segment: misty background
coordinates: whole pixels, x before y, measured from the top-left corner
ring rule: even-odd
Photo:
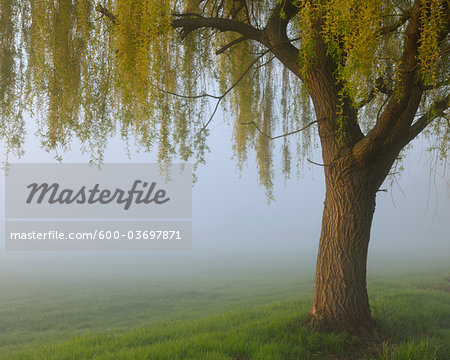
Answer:
[[[240,173],[232,156],[232,131],[221,114],[217,114],[210,128],[211,132],[207,142],[211,150],[204,165],[200,165],[196,173],[198,180],[193,187],[193,232],[192,251],[164,252],[43,252],[17,253],[4,251],[4,221],[1,228],[0,270],[4,276],[20,276],[47,277],[55,274],[86,277],[133,277],[137,274],[156,278],[161,276],[177,278],[207,276],[239,276],[268,275],[281,272],[292,275],[307,275],[312,281],[320,232],[325,188],[322,168],[308,163],[286,181],[281,171],[281,155],[274,157],[275,171],[274,192],[275,200],[268,203],[263,186],[259,185],[256,165],[250,153],[247,166]],[[394,267],[407,270],[422,269],[440,264],[445,267],[450,257],[450,191],[448,169],[436,162],[434,156],[426,150],[428,142],[420,136],[407,151],[402,164],[404,168],[392,186],[388,183],[382,186],[387,192],[378,192],[369,253],[369,279],[372,272]],[[131,146],[131,158],[128,157],[125,144],[119,137],[111,138],[104,157],[104,163],[155,162],[155,155],[137,151]],[[34,119],[27,119],[27,134],[23,157],[9,162],[56,162],[54,153],[47,153],[40,149],[40,141],[34,134],[36,130]],[[63,162],[70,163],[88,162],[90,156],[81,154],[79,143],[73,141],[70,152],[63,153]],[[4,175],[1,179],[1,216],[4,220]],[[311,160],[322,163],[319,150],[314,150]]]

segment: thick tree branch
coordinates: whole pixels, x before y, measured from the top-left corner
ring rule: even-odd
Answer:
[[[195,13],[187,12],[185,13],[173,13],[172,15],[175,17],[192,17],[203,18],[203,16],[199,14]]]
[[[409,127],[413,120],[421,99],[422,93],[421,82],[418,73],[417,59],[420,24],[420,1],[417,1],[413,7],[405,33],[403,54],[399,74],[399,79],[386,107],[380,116],[372,130],[360,141],[355,145],[353,151],[358,160],[363,163],[369,161],[378,155],[381,150],[390,151],[389,147],[399,143],[400,138],[404,137]]]
[[[289,69],[298,76],[300,76],[300,67],[298,63],[298,49],[292,44],[287,35],[287,26],[290,21],[299,11],[299,7],[291,0],[283,0],[277,4],[272,13],[265,28],[261,41],[263,45],[270,49],[275,56]]]
[[[399,78],[392,96],[390,96],[388,104],[380,116],[372,130],[360,141],[355,146],[353,150],[355,155],[360,162],[366,162],[378,156],[382,157],[388,154],[392,155],[399,151],[409,141],[409,137],[423,130],[420,126],[426,126],[423,119],[411,132],[410,126],[413,122],[423,94],[426,88],[423,84],[420,74],[420,69],[417,62],[421,27],[421,1],[417,0],[412,8],[411,13],[405,33],[402,59],[399,70]],[[440,38],[445,38],[450,30],[450,23],[448,19],[448,7],[443,3],[444,10],[443,17],[444,25],[440,34]]]
[[[238,33],[247,39],[261,41],[262,31],[257,29],[250,25],[234,20],[222,18],[210,18],[199,16],[194,17],[180,17],[172,21],[173,28],[181,30],[183,38],[193,31],[203,28],[212,28],[223,32],[227,32],[229,31]]]
[[[203,28],[211,28],[216,29],[222,32],[226,32],[229,31],[239,33],[246,39],[250,39],[260,41],[261,37],[262,31],[257,29],[250,25],[236,20],[214,17],[216,18],[208,18],[196,13],[175,13],[172,14],[175,18],[172,23],[173,28],[182,30],[181,31],[184,38],[193,31]],[[108,18],[115,24],[117,24],[117,18],[110,10],[98,3],[95,9],[103,15]]]
[[[259,42],[272,52],[284,65],[297,75],[299,75],[298,54],[298,49],[292,44],[287,35],[287,26],[290,20],[298,13],[299,9],[292,0],[284,0],[275,6],[264,30],[260,30],[246,23],[231,19],[215,17],[211,18],[201,16],[197,14],[194,16],[178,16],[173,20],[172,25],[175,29],[180,29],[183,37],[196,30],[203,28],[211,28],[223,32],[234,32],[240,34],[241,38],[234,41],[226,45],[216,52],[220,54],[232,46],[244,40],[255,40]]]
[[[413,125],[409,128],[407,143],[411,141],[425,129],[435,118],[443,116],[444,112],[449,108],[450,104],[450,97],[448,94],[445,98],[435,102],[426,113],[417,119]]]
[[[320,14],[312,20],[312,48],[309,52],[307,71],[305,82],[314,105],[315,112],[317,118],[325,118],[327,120],[319,124],[319,134],[321,141],[322,147],[328,149],[324,153],[327,158],[323,158],[325,163],[332,163],[343,148],[349,148],[364,137],[357,120],[357,112],[350,98],[346,93],[344,89],[345,84],[339,77],[339,67],[338,60],[331,55],[323,35],[324,17]]]
[[[287,24],[299,11],[299,7],[296,3],[296,1],[290,0],[280,0],[274,9],[268,23],[272,23],[274,24],[278,23],[283,24],[281,23]]]
[[[276,5],[271,15],[265,28],[260,30],[246,23],[232,19],[215,17],[206,17],[196,14],[193,16],[185,16],[180,14],[173,20],[172,25],[175,29],[180,29],[183,37],[196,30],[204,28],[211,28],[223,32],[234,32],[240,34],[241,37],[224,46],[216,52],[220,54],[239,42],[247,40],[256,40],[268,49],[288,68],[296,75],[300,75],[298,60],[298,50],[287,36],[287,26],[290,20],[298,13],[299,9],[293,0],[283,0]]]
[[[215,17],[205,17],[196,13],[176,13],[172,15],[176,18],[172,22],[173,29],[181,29],[181,33],[183,38],[193,31],[204,28],[211,28],[223,32],[234,32],[240,34],[241,38],[235,40],[219,49],[216,53],[220,54],[232,46],[244,40],[255,40],[259,42],[267,48],[287,67],[297,75],[299,75],[298,54],[298,49],[291,42],[288,38],[286,32],[289,21],[298,13],[299,9],[292,0],[281,0],[275,7],[264,30],[260,30],[246,23],[232,19]],[[99,3],[95,9],[103,15],[107,17],[115,24],[117,24],[117,17],[110,11]]]

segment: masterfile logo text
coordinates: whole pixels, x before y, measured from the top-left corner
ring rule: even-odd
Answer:
[[[157,205],[163,204],[171,200],[166,195],[165,189],[159,189],[154,193],[156,182],[149,183],[145,181],[135,180],[130,190],[128,191],[118,188],[113,191],[107,189],[101,190],[99,184],[95,184],[93,188],[89,190],[84,185],[78,190],[66,189],[62,188],[58,183],[49,184],[45,183],[39,185],[35,182],[26,187],[31,190],[26,202],[28,205],[34,201],[40,204],[46,201],[49,204],[59,203],[68,205],[73,203],[80,204],[93,204],[97,203],[104,204],[109,204],[115,202],[118,204],[124,204],[124,210],[128,210],[133,202],[137,204],[149,204],[153,203]],[[138,190],[140,186],[142,190]]]
[[[11,164],[6,179],[6,218],[16,218],[142,218],[149,219],[188,218],[192,218],[192,166],[188,164],[174,164],[162,170],[158,164],[104,164],[100,167],[83,164]]]

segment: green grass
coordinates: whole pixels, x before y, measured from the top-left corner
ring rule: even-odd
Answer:
[[[369,282],[369,293],[374,316],[380,328],[380,335],[375,342],[367,344],[346,334],[322,334],[308,330],[302,326],[311,305],[313,284],[311,280],[299,281],[294,276],[238,278],[194,279],[184,282],[173,280],[126,280],[100,279],[61,281],[56,279],[44,281],[0,279],[2,287],[0,298],[0,359],[97,359],[151,359],[272,360],[319,359],[446,360],[450,358],[450,297],[449,286],[450,274],[441,272],[397,277],[379,277]]]

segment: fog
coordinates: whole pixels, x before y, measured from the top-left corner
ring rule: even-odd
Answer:
[[[59,276],[87,278],[98,276],[111,279],[144,276],[159,278],[212,277],[268,275],[277,273],[296,274],[312,279],[319,237],[324,196],[324,181],[321,167],[308,164],[300,169],[300,174],[295,173],[286,182],[277,165],[274,192],[275,200],[268,203],[264,187],[258,184],[256,166],[250,154],[248,165],[240,173],[232,156],[231,128],[217,115],[208,142],[211,149],[205,165],[201,165],[196,172],[198,180],[193,187],[193,238],[191,251],[157,252],[25,252],[21,253],[0,251],[0,272],[6,277],[20,274],[41,278]],[[403,170],[393,185],[386,183],[383,187],[388,191],[378,193],[369,254],[369,276],[390,268],[418,270],[440,265],[445,267],[450,257],[450,190],[445,167],[436,164],[432,155],[426,151],[426,141],[420,137],[407,152]],[[119,138],[112,138],[103,159],[106,163],[125,162],[155,162],[152,154],[132,152],[131,159],[127,157],[125,146]],[[43,162],[55,162],[54,155],[45,153],[34,135],[34,124],[29,123],[24,157],[10,161],[38,163]],[[63,155],[63,162],[86,162],[90,159],[79,151],[79,144],[73,143],[71,151]],[[312,160],[321,163],[320,152],[314,151]],[[4,205],[4,178],[2,177],[1,201]],[[4,241],[4,221],[0,232]],[[275,166],[280,158],[275,156]],[[4,206],[1,215],[4,220]]]

